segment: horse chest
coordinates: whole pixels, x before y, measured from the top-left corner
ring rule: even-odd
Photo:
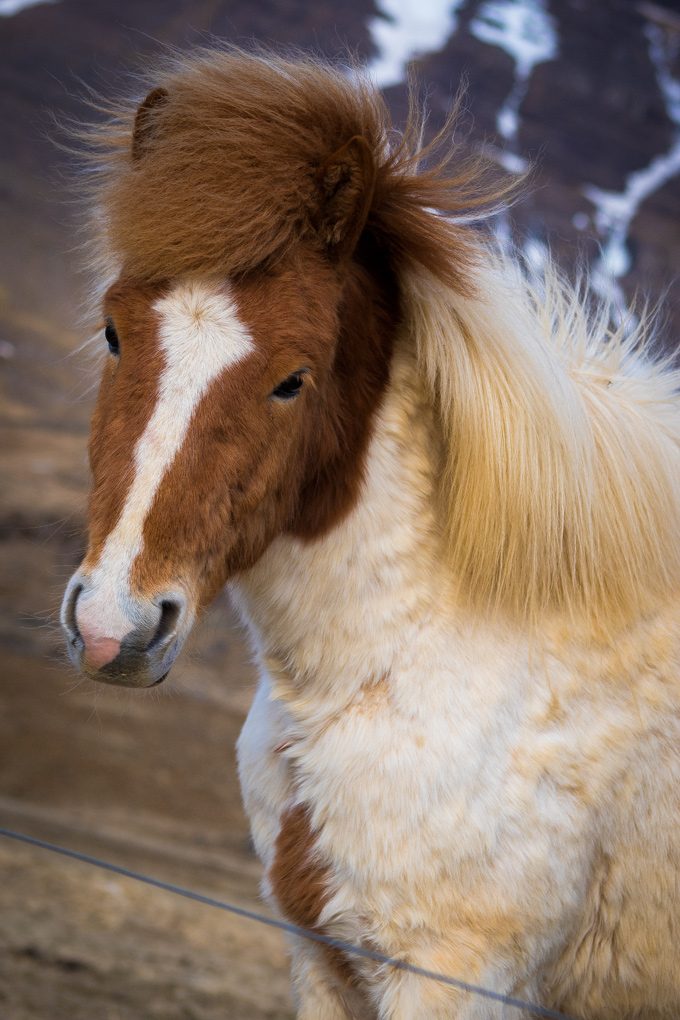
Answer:
[[[384,684],[379,684],[339,717],[304,736],[291,736],[294,727],[284,708],[263,694],[256,700],[239,747],[244,794],[258,850],[266,866],[273,895],[286,916],[295,923],[314,928],[321,916],[335,910],[365,911],[371,903],[409,900],[408,887],[436,881],[444,862],[457,850],[468,855],[487,840],[484,818],[497,820],[498,807],[484,811],[483,802],[498,804],[511,737],[502,714],[480,706],[468,719],[456,714],[455,698],[396,700]]]

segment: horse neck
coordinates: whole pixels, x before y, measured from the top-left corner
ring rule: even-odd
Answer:
[[[413,655],[426,626],[450,613],[451,579],[443,564],[436,513],[435,482],[440,458],[430,402],[420,382],[413,353],[400,343],[394,353],[389,385],[376,418],[366,458],[364,479],[357,502],[345,518],[323,537],[308,543],[286,536],[276,539],[256,565],[231,584],[236,603],[251,633],[260,666],[270,674],[277,695],[301,708],[324,704],[324,711],[353,697],[361,687],[383,681],[402,655]]]

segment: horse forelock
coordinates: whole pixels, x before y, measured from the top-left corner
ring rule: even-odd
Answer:
[[[434,208],[452,215],[496,207],[511,190],[481,157],[450,148],[451,122],[430,145],[422,147],[423,118],[415,100],[404,133],[396,135],[383,96],[361,75],[308,58],[290,61],[270,54],[254,54],[228,48],[201,50],[161,62],[148,75],[150,94],[140,108],[138,100],[104,104],[110,118],[85,132],[95,170],[81,185],[90,190],[94,244],[104,259],[117,258],[138,279],[153,280],[214,271],[228,278],[277,261],[303,238],[317,243],[319,204],[325,199],[319,175],[328,158],[354,138],[360,138],[376,170],[366,225],[392,263],[418,263],[461,290],[466,290],[477,249],[472,234],[446,218],[431,215]]]

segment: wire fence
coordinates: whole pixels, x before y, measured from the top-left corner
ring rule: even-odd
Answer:
[[[298,926],[197,892],[69,848],[60,846],[23,833],[0,827],[0,837],[39,848],[181,897],[290,934],[340,950],[346,954],[365,959],[453,987],[459,990],[524,1012],[534,1017],[547,1018],[551,1020],[575,1020],[564,1013],[488,989],[470,982],[421,967],[406,961],[337,939],[316,931]]]

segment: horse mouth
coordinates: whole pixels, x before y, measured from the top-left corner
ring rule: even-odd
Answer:
[[[97,671],[83,670],[92,680],[112,686],[118,686],[142,690],[149,690],[163,684],[171,671],[169,667],[158,679],[150,679],[147,670],[134,671],[128,670],[116,670],[105,667]]]
[[[119,686],[135,689],[150,689],[163,683],[171,671],[182,643],[174,636],[163,650],[157,649],[147,652],[140,652],[134,649],[123,647],[119,655],[109,663],[97,669],[89,668],[82,660],[82,655],[77,654],[77,666],[91,679],[108,685]]]

